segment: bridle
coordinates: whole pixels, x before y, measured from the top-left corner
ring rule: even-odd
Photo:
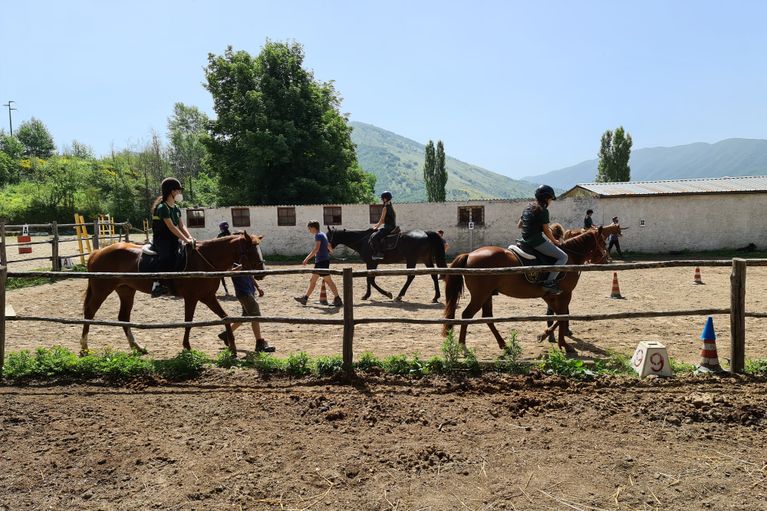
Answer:
[[[243,239],[238,243],[240,251],[238,263],[240,267],[245,267],[244,262],[249,262],[249,257],[247,253],[246,245],[251,248],[252,244],[252,240],[247,235],[243,233]],[[258,258],[256,262],[256,266],[259,265],[263,266],[265,262],[263,258],[260,250],[256,244],[256,253]]]

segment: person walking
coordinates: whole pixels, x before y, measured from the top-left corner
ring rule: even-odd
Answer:
[[[615,233],[610,235],[608,239],[609,243],[608,248],[608,256],[610,253],[612,248],[615,247],[619,257],[624,260],[624,256],[622,253],[619,240],[619,237],[622,237],[622,234]],[[618,225],[619,221],[618,216],[612,218],[612,225]]]
[[[330,269],[330,256],[332,252],[332,248],[329,244],[326,234],[320,231],[320,225],[318,221],[310,221],[307,225],[308,232],[314,236],[315,244],[312,250],[303,261],[302,265],[307,265],[310,259],[314,256],[315,260],[314,268],[319,270]],[[318,271],[311,275],[308,288],[304,295],[299,297],[293,298],[302,305],[306,305],[316,286],[318,279],[322,278],[324,282],[334,295],[333,306],[337,307],[341,307],[343,303],[339,295],[338,290],[329,273]]]
[[[242,308],[242,316],[253,317],[261,316],[259,303],[256,298],[256,292],[258,292],[259,297],[263,297],[264,293],[259,287],[255,279],[251,274],[246,276],[232,276],[232,281],[236,296],[240,303]],[[259,321],[252,321],[251,325],[256,341],[255,352],[274,352],[277,348],[270,346],[262,336]],[[223,341],[227,341],[227,332],[225,330],[217,336]],[[237,329],[244,323],[234,323],[230,326],[233,332]]]

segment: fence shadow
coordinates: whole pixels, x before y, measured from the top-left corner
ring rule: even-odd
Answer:
[[[367,301],[355,305],[355,308],[370,308],[396,309],[414,312],[422,310],[440,310],[444,308],[444,304],[440,303],[425,303],[409,302],[379,301]]]

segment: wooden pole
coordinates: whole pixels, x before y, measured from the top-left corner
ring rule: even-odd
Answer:
[[[61,271],[61,266],[59,256],[59,232],[57,222],[53,221],[51,225],[52,235],[52,241],[51,239],[52,247],[52,271]]]
[[[5,334],[6,318],[5,314],[6,300],[6,287],[7,267],[3,264],[0,268],[0,377],[2,377],[4,364],[5,350]],[[4,235],[4,223],[2,226]]]
[[[124,236],[124,241],[127,243],[131,242],[130,241],[130,234],[131,224],[127,221],[123,224]]]
[[[354,371],[353,362],[353,346],[354,326],[353,303],[353,277],[351,268],[344,268],[343,272],[343,370],[348,375],[352,375]]]
[[[734,373],[743,373],[745,366],[745,304],[746,282],[746,272],[747,264],[745,260],[740,258],[734,258],[732,262],[731,285],[731,312],[730,316],[731,322],[731,355],[730,370]]]
[[[0,222],[0,266],[7,267],[6,239],[6,225],[4,220]]]
[[[94,251],[99,249],[99,231],[100,227],[99,220],[98,217],[94,222],[93,244],[93,249]]]

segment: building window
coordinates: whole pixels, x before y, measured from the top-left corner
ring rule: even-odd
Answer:
[[[277,211],[278,215],[278,226],[296,226],[296,214],[295,207],[278,207]]]
[[[337,206],[325,206],[324,209],[324,225],[342,225],[342,208]]]
[[[484,206],[467,206],[463,207],[458,207],[458,225],[466,227],[469,223],[469,220],[473,222],[475,226],[484,226]]]
[[[370,224],[377,224],[380,219],[381,214],[383,210],[383,205],[379,204],[370,205],[369,214]]]
[[[187,226],[190,228],[205,228],[205,214],[203,209],[187,209]]]
[[[249,208],[231,208],[232,218],[232,223],[233,227],[250,227],[250,212]]]
[[[645,227],[646,223],[645,225],[645,221],[644,219],[640,219],[640,227]]]

